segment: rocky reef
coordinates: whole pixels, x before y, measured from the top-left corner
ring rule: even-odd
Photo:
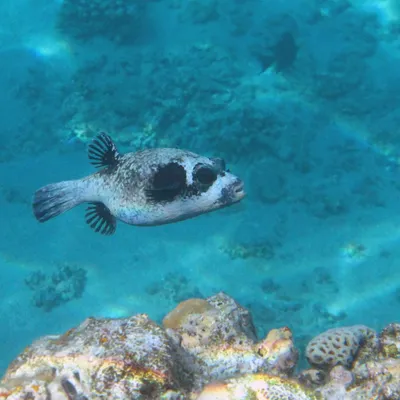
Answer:
[[[379,334],[363,325],[331,329],[319,335],[308,344],[305,355],[311,368],[301,371],[296,368],[299,357],[290,329],[286,326],[271,330],[264,339],[258,341],[250,312],[223,292],[206,299],[194,298],[183,301],[165,317],[161,327],[144,314],[118,319],[100,319],[90,318],[63,334],[42,337],[24,350],[10,365],[0,384],[0,398],[11,400],[49,400],[128,399],[223,400],[256,399],[320,400],[361,399],[394,400],[400,398],[400,324],[390,324]]]

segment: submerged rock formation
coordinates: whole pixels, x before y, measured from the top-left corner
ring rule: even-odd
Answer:
[[[207,299],[190,299],[181,303],[164,318],[162,327],[143,314],[121,319],[101,319],[89,318],[77,327],[71,329],[62,335],[48,336],[39,339],[21,353],[9,367],[0,384],[0,398],[10,400],[49,400],[130,399],[151,400],[155,399],[196,400],[284,399],[293,400],[372,398],[386,400],[400,399],[399,325],[390,324],[379,337],[370,328],[359,326],[327,331],[311,341],[307,349],[307,356],[313,368],[294,374],[298,356],[289,328],[274,329],[261,341],[257,340],[251,314],[226,294],[220,293]]]

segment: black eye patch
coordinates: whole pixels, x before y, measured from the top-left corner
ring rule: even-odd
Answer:
[[[204,167],[203,167],[199,169],[198,170],[195,175],[196,179],[202,184],[206,185],[210,185],[216,180],[217,176],[216,172],[212,169]]]
[[[209,186],[213,184],[217,178],[218,174],[215,168],[205,165],[198,164],[195,168],[193,174],[194,181],[204,186]]]
[[[145,191],[147,198],[153,201],[158,202],[172,201],[180,194],[184,192],[187,186],[186,179],[186,172],[183,166],[177,163],[173,162],[168,164],[160,166],[155,173],[149,187]]]

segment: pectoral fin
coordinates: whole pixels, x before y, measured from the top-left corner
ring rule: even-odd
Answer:
[[[98,232],[104,235],[111,235],[115,232],[116,228],[116,218],[112,215],[110,211],[104,204],[100,202],[90,203],[86,211],[86,221],[89,226],[96,232]]]

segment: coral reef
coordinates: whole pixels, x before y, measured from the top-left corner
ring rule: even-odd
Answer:
[[[180,367],[181,358],[176,355],[173,345],[164,331],[143,314],[123,320],[98,320],[91,318],[62,335],[45,337],[37,341],[16,359],[7,372],[5,379],[5,387],[18,383],[19,387],[10,388],[9,399],[23,398],[31,393],[31,399],[41,399],[44,393],[49,393],[51,398],[68,399],[72,397],[100,398],[105,396],[110,399],[132,398],[156,398],[163,393],[176,388],[185,387],[191,380]],[[131,396],[136,393],[136,397]]]
[[[302,371],[299,375],[299,381],[311,388],[324,399],[331,400],[373,399],[380,400],[394,400],[400,397],[400,360],[397,353],[398,339],[396,335],[397,324],[391,324],[385,327],[379,335],[371,328],[361,325],[331,329],[322,333],[312,340],[307,347],[306,356],[314,368]]]
[[[380,336],[380,342],[382,347],[382,351],[383,355],[387,357],[391,357],[395,358],[400,356],[400,324],[396,323],[392,323],[383,329]]]
[[[164,318],[163,325],[172,335],[186,352],[193,356],[193,367],[199,377],[195,383],[195,387],[201,387],[207,382],[214,380],[222,380],[237,374],[263,372],[273,372],[287,376],[291,374],[296,363],[298,355],[294,348],[290,330],[285,328],[271,332],[263,341],[257,343],[255,330],[250,313],[225,294],[221,293],[206,299],[191,299],[182,303]]]
[[[197,398],[197,400],[239,400],[244,399],[299,400],[317,400],[316,395],[303,388],[297,383],[293,381],[276,377],[268,374],[252,374],[230,379],[216,384],[211,384],[207,385]]]
[[[65,34],[82,40],[87,40],[95,36],[104,36],[114,41],[119,42],[130,41],[135,40],[143,20],[146,2],[135,0],[122,1],[118,0],[101,1],[97,0],[92,1],[82,0],[64,0],[61,5],[58,20],[59,29]]]
[[[371,329],[365,326],[357,325],[357,326],[337,328],[330,329],[314,338],[308,345],[306,349],[306,356],[310,364],[321,369],[325,368],[329,368],[334,366],[340,364],[346,367],[350,367],[354,361],[356,354],[360,357],[361,350],[369,346],[376,350],[377,344],[377,340],[376,333]]]
[[[42,337],[29,346],[12,362],[0,383],[0,397],[9,400],[39,400],[52,398],[62,400],[120,399],[125,398],[145,400],[231,400],[254,399],[318,400],[350,400],[354,399],[397,400],[400,395],[400,361],[397,350],[400,346],[398,324],[391,324],[378,335],[371,329],[361,325],[328,330],[312,340],[307,349],[307,356],[314,365],[310,369],[295,373],[298,356],[290,330],[285,327],[271,330],[264,340],[257,341],[251,314],[233,299],[221,292],[206,299],[189,299],[181,303],[164,318],[163,327],[152,321],[144,314],[122,319],[101,319],[89,318],[80,325],[63,334]]]
[[[55,308],[70,301],[81,297],[85,289],[87,278],[86,270],[80,267],[68,265],[60,265],[56,271],[52,275],[47,275],[43,272],[39,270],[33,272],[25,279],[25,283],[33,292],[32,301],[35,306],[42,309],[47,312],[51,311]]]
[[[143,314],[124,319],[88,319],[79,326],[70,330],[63,335],[43,337],[32,344],[11,364],[1,383],[0,396],[9,400],[22,398],[41,399],[45,393],[60,399],[79,398],[95,399],[105,397],[109,399],[131,398],[136,399],[167,399],[189,398],[191,392],[200,393],[206,385],[217,380],[229,379],[239,374],[263,374],[249,375],[246,379],[231,384],[244,385],[251,391],[257,379],[264,382],[264,391],[288,393],[295,390],[298,385],[287,380],[292,373],[298,356],[293,344],[291,333],[288,328],[277,329],[269,334],[263,341],[257,342],[251,316],[249,312],[224,293],[220,293],[207,299],[188,299],[164,318],[164,330]],[[266,374],[273,373],[274,377]]]

